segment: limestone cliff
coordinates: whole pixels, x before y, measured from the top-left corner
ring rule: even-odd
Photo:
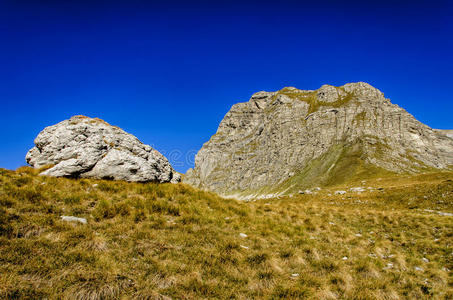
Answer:
[[[406,111],[385,98],[382,92],[366,83],[350,83],[340,87],[325,85],[317,90],[300,90],[292,87],[288,87],[276,92],[259,92],[253,95],[248,102],[235,104],[221,122],[216,134],[205,144],[196,156],[195,167],[187,172],[184,181],[197,187],[217,192],[224,195],[261,194],[277,192],[289,193],[305,187],[340,183],[355,178],[366,177],[389,172],[417,172],[422,170],[450,168],[453,164],[453,141],[445,131],[434,130],[418,121]]]

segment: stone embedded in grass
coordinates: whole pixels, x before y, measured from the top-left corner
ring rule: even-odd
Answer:
[[[239,246],[242,248],[248,250],[249,248],[249,247],[242,245]]]
[[[453,216],[453,213],[442,212],[438,212],[439,215],[442,216]]]
[[[357,237],[362,237],[362,234],[358,233],[354,235]]]
[[[239,236],[243,238],[246,238],[248,236],[246,234],[242,233],[240,233]]]
[[[291,274],[291,277],[299,277],[299,274],[298,273],[295,273]]]
[[[341,259],[345,261],[348,260],[348,257],[345,256]]]
[[[431,213],[436,213],[441,216],[453,216],[453,213],[452,213],[437,211],[430,209],[424,209],[423,211]]]
[[[83,224],[87,224],[87,220],[85,218],[81,218],[72,216],[61,216],[61,218],[63,221],[72,222],[79,222]]]
[[[308,189],[303,191],[301,190],[297,193],[302,194],[312,194],[314,193],[310,190]]]
[[[350,188],[349,191],[354,192],[365,192],[366,190],[364,188],[360,187],[353,187],[355,188]]]
[[[426,258],[424,257],[422,258],[423,262],[428,263],[429,263],[429,260]]]
[[[424,270],[420,267],[417,266],[413,268],[417,271],[422,271]]]

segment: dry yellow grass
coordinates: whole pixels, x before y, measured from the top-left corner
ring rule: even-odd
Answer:
[[[453,253],[452,249],[453,219],[448,213],[453,213],[453,173],[436,173],[379,179],[358,184],[375,189],[362,193],[349,192],[344,195],[334,195],[334,191],[351,187],[343,186],[321,190],[315,195],[301,195],[278,199],[243,202],[221,198],[211,193],[202,192],[185,185],[128,183],[97,180],[38,177],[35,170],[23,167],[17,171],[0,170],[0,298],[103,299],[220,299],[229,298],[302,299],[453,299]],[[88,224],[63,222],[62,215],[87,218]]]

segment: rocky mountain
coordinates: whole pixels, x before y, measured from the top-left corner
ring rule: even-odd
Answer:
[[[439,132],[444,134],[453,139],[453,130],[436,130]]]
[[[55,125],[48,127],[41,131],[34,141],[35,145],[26,155],[26,160],[32,167],[39,168],[45,166],[51,167],[40,174],[44,175],[62,177],[80,177],[121,180],[143,182],[151,181],[158,182],[179,182],[181,177],[172,167],[166,158],[153,148],[140,142],[136,137],[115,126],[111,125],[100,119],[81,116],[75,116],[67,120],[63,121]]]
[[[450,133],[433,129],[419,122],[405,110],[386,99],[381,91],[366,83],[360,82],[337,87],[325,84],[317,90],[300,90],[289,86],[277,92],[259,92],[253,95],[248,102],[235,104],[221,122],[216,134],[207,142],[197,154],[194,169],[187,172],[184,179],[186,183],[222,194],[235,196],[292,193],[307,187],[338,184],[350,180],[384,175],[388,173],[409,173],[433,169],[445,169],[453,167],[453,141]]]

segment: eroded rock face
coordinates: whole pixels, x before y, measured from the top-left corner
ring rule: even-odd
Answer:
[[[90,118],[83,116],[75,116],[67,120],[63,121],[55,125],[47,127],[39,133],[34,142],[35,146],[26,154],[26,161],[33,167],[38,168],[49,165],[54,166],[40,174],[42,175],[61,177],[79,177],[120,180],[143,182],[179,182],[181,177],[172,167],[166,158],[151,147],[142,143],[134,136],[97,118]]]
[[[339,176],[343,176],[338,168],[347,168],[349,159],[357,170],[367,171],[370,166],[393,172],[415,172],[431,168],[444,169],[453,165],[453,142],[446,132],[434,130],[418,121],[410,114],[384,97],[383,93],[366,83],[361,82],[347,84],[341,87],[324,85],[319,89],[306,91],[293,88],[285,88],[276,92],[261,92],[254,94],[248,102],[235,104],[220,123],[217,133],[205,144],[196,156],[195,167],[187,172],[184,181],[197,187],[217,192],[224,195],[230,195],[247,190],[272,192],[272,187],[290,188],[312,175],[314,183],[318,177],[321,184],[329,182],[328,175],[333,172]]]

